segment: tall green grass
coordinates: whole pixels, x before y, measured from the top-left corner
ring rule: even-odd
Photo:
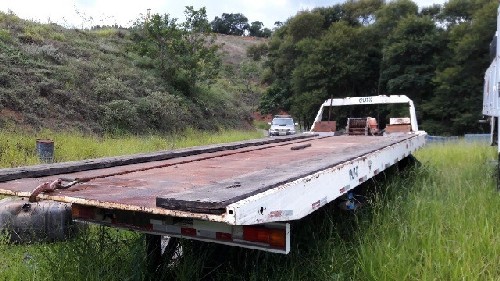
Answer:
[[[65,242],[45,244],[39,243],[28,245],[12,245],[4,237],[0,239],[0,280],[136,280],[142,280],[146,277],[145,264],[145,244],[143,236],[138,233],[96,226],[87,228],[75,239]]]
[[[148,276],[146,271],[145,244],[143,235],[135,232],[98,227],[89,227],[78,238],[71,241],[47,244],[36,243],[31,245],[10,245],[7,234],[0,232],[0,280],[142,280]],[[39,132],[37,135],[3,130],[0,134],[0,167],[12,167],[39,163],[35,150],[35,142],[37,138],[53,139],[55,143],[55,161],[67,161],[107,156],[111,156],[212,144],[239,141],[249,139],[261,138],[263,133],[255,131],[222,130],[218,132],[204,132],[188,129],[174,136],[155,136],[139,137],[135,136],[105,137],[88,136],[80,133],[58,133],[50,131]],[[180,269],[176,267],[175,271],[169,272],[169,276],[198,276],[199,273]]]
[[[361,192],[365,194],[369,204],[354,213],[341,211],[336,207],[336,203],[328,205],[300,221],[292,222],[292,251],[288,256],[186,240],[182,242],[182,256],[167,265],[155,276],[156,280],[439,280],[500,280],[500,196],[496,188],[494,177],[495,167],[490,160],[496,158],[496,149],[484,145],[459,143],[443,145],[429,145],[415,154],[421,165],[403,172],[394,169],[363,186]],[[141,234],[99,227],[90,229],[82,236],[69,242],[24,246],[10,245],[0,239],[0,279],[15,280],[140,280],[146,278],[144,240]]]
[[[113,156],[173,149],[210,144],[224,143],[242,140],[259,138],[263,137],[261,132],[253,131],[222,130],[218,132],[204,132],[191,129],[187,129],[174,135],[162,136],[124,136],[116,137],[108,136],[102,137],[85,135],[77,132],[63,132],[43,131],[36,134],[23,133],[8,131],[2,131],[0,134],[0,167],[13,167],[36,164],[40,163],[35,150],[35,143],[37,138],[46,139],[50,139],[54,141],[54,157],[57,162],[94,158],[108,156]]]
[[[214,280],[500,280],[500,197],[493,178],[495,167],[490,161],[496,157],[495,149],[484,145],[460,143],[456,144],[428,146],[415,154],[423,165],[402,172],[395,169],[365,186],[369,206],[354,213],[343,213],[332,204],[300,221],[292,223],[292,253],[286,256],[222,247],[215,257],[225,256],[221,258],[210,258],[199,271],[211,272]]]
[[[495,167],[491,162],[495,155],[495,149],[485,146],[467,144],[441,145],[430,146],[416,154],[423,163],[423,167],[413,173],[411,183],[396,179],[387,186],[391,189],[408,189],[407,192],[391,191],[396,194],[393,200],[380,202],[370,226],[366,230],[356,251],[359,264],[359,278],[368,280],[500,280],[500,196],[495,187],[494,171]]]

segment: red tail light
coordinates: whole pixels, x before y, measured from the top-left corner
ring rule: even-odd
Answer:
[[[243,229],[243,239],[247,241],[254,242],[258,242],[268,244],[273,247],[280,248],[286,248],[286,234],[285,230],[277,229],[273,229],[261,227],[255,227],[245,226]]]
[[[187,236],[196,236],[197,234],[197,230],[193,228],[181,228],[181,234]]]

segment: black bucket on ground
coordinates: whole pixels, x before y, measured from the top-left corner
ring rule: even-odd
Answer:
[[[54,159],[54,143],[52,140],[46,139],[37,139],[36,142],[36,151],[39,158],[42,163],[53,163]]]

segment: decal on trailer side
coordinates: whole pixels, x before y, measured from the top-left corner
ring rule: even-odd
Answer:
[[[327,197],[325,197],[313,203],[312,204],[311,206],[313,210],[319,209],[320,207],[324,206],[327,202]]]
[[[359,103],[371,103],[372,101],[372,97],[361,97],[363,98],[359,98]]]
[[[355,168],[349,169],[349,176],[351,180],[353,180],[358,177],[358,173],[359,167],[357,166],[353,167]]]

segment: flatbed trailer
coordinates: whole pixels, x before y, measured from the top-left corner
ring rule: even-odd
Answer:
[[[161,235],[207,241],[286,254],[290,251],[290,221],[300,219],[347,193],[352,189],[407,157],[425,143],[425,133],[412,123],[414,129],[409,132],[377,136],[355,136],[318,133],[313,132],[287,137],[280,137],[131,156],[99,159],[0,170],[0,194],[29,197],[32,202],[42,199],[71,203],[74,219]],[[327,100],[324,105],[333,105],[335,101]]]

